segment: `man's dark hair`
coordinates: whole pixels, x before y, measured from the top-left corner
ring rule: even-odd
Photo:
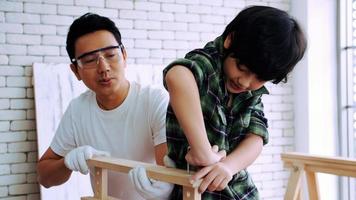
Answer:
[[[231,43],[230,48],[226,49],[225,56],[231,56],[238,59],[238,64],[243,64],[252,72],[256,74],[259,79],[266,81],[271,81],[276,84],[284,80],[286,83],[288,73],[292,71],[297,62],[303,57],[307,44],[305,37],[300,27],[296,21],[284,11],[275,8],[264,6],[252,6],[241,11],[226,28],[222,35],[224,40],[231,34]]]
[[[121,35],[118,29],[113,21],[106,17],[91,13],[86,13],[74,21],[70,27],[68,32],[66,44],[66,49],[70,58],[72,63],[77,64],[71,60],[75,57],[75,43],[78,38],[86,34],[101,30],[106,30],[112,33],[114,36],[119,45],[121,44]]]

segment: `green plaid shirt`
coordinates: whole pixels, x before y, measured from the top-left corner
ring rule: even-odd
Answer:
[[[218,37],[217,39],[209,43],[202,49],[197,49],[190,52],[186,55],[184,59],[178,59],[167,66],[163,72],[165,76],[169,69],[176,65],[182,65],[190,69],[194,76],[199,90],[201,104],[207,135],[211,145],[218,145],[220,150],[226,150],[227,154],[235,149],[248,133],[252,133],[262,137],[265,145],[268,141],[267,120],[264,116],[261,98],[262,94],[268,94],[267,88],[263,87],[255,91],[249,91],[233,95],[232,106],[228,107],[229,94],[225,87],[223,67],[223,41],[222,37]],[[246,169],[237,174],[235,174],[224,190],[220,192],[211,192],[207,191],[202,194],[202,199],[206,200],[215,199],[259,199],[258,195],[258,191]],[[188,143],[186,138],[170,105],[168,107],[166,121],[166,131],[169,157],[176,162],[177,168],[186,169],[187,165],[185,158],[187,151]],[[182,188],[176,185],[172,193],[172,199],[182,199]],[[165,81],[164,86],[167,88]]]

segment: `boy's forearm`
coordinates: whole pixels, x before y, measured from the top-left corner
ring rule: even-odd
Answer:
[[[232,151],[222,162],[226,164],[229,168],[231,170],[232,174],[235,174],[251,165],[257,158],[260,154],[262,150],[263,146],[263,141],[261,137],[257,135],[251,133],[246,136],[246,137],[239,145],[239,146]]]
[[[193,75],[186,67],[180,66],[176,66],[169,70],[166,76],[166,82],[170,96],[170,102],[176,116],[184,132],[191,147],[191,151],[194,151],[196,156],[203,159],[207,152],[211,151],[211,146],[208,140],[206,132],[201,108],[200,104],[200,100],[198,88]]]
[[[43,160],[39,161],[37,166],[38,182],[42,185],[47,188],[54,186],[59,185],[65,182],[69,179],[72,172],[72,171],[67,168],[64,164],[64,158],[58,160],[54,159]]]

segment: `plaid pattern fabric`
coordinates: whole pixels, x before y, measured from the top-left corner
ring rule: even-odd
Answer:
[[[175,65],[182,65],[190,69],[194,76],[198,87],[203,114],[207,135],[211,145],[218,145],[220,150],[224,149],[228,154],[235,149],[244,138],[247,133],[253,133],[262,137],[265,145],[268,141],[267,120],[264,116],[261,98],[262,94],[268,94],[267,88],[263,87],[255,91],[249,91],[238,94],[234,94],[231,108],[227,106],[229,98],[229,94],[225,87],[223,68],[223,39],[219,36],[217,39],[209,43],[202,49],[197,49],[190,52],[186,55],[184,59],[178,59],[167,66],[163,72],[165,77],[168,70]],[[215,199],[241,199],[259,199],[257,189],[246,170],[242,170],[237,174],[235,174],[224,190],[220,192],[211,192],[207,191],[202,194],[202,199],[206,200]],[[166,121],[166,131],[169,157],[175,161],[177,168],[186,169],[187,165],[185,158],[187,151],[188,143],[184,134],[172,109],[171,105],[168,106]],[[176,185],[171,195],[173,199],[182,199],[182,188]],[[163,85],[167,88],[165,81]]]

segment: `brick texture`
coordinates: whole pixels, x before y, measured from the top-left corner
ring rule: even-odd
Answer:
[[[24,1],[2,0],[0,4],[0,133],[0,199],[27,200],[40,199],[39,188],[36,179],[37,145],[34,99],[34,92],[32,84],[32,62],[40,62],[69,63],[65,49],[65,43],[68,27],[75,18],[87,12],[94,12],[111,18],[118,26],[122,35],[122,40],[127,49],[128,55],[128,63],[166,65],[177,57],[181,57],[191,49],[202,47],[205,43],[221,34],[228,22],[244,7],[250,5],[267,5],[289,10],[289,0],[151,0],[143,1],[121,0],[28,0]],[[270,143],[265,146],[262,154],[249,169],[261,193],[261,198],[267,200],[282,199],[284,193],[289,172],[284,169],[279,156],[282,152],[292,150],[294,141],[293,106],[293,93],[291,84],[286,84],[278,86],[267,84],[271,94],[263,98],[266,115],[269,120]]]

